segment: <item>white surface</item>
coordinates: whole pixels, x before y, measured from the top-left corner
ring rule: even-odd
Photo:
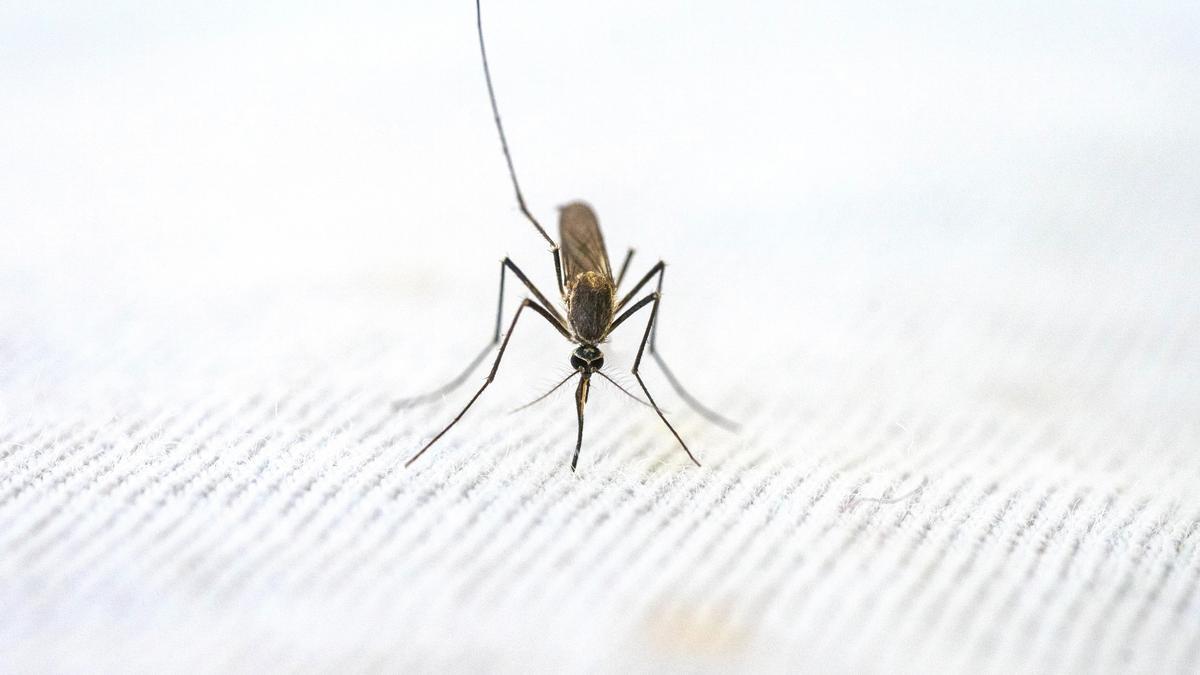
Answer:
[[[301,12],[283,4],[254,9],[5,5],[0,17],[0,459],[0,670],[522,668],[732,668],[1193,671],[1200,667],[1200,346],[1200,158],[1197,11],[1192,4],[1010,10],[768,5],[738,15],[722,3],[589,7],[534,3],[485,9],[500,100],[529,200],[548,223],[557,204],[582,195],[596,206],[614,257],[636,244],[636,272],[668,259],[661,348],[698,397],[746,424],[738,436],[704,425],[650,368],[649,382],[706,465],[693,469],[656,418],[599,382],[592,396],[580,474],[567,471],[575,427],[569,393],[514,417],[503,411],[536,396],[566,371],[569,347],[534,320],[521,326],[497,383],[457,429],[409,471],[400,464],[453,414],[468,391],[430,408],[393,415],[388,402],[438,384],[483,343],[492,322],[497,258],[508,252],[549,290],[549,258],[512,205],[478,70],[470,5]],[[615,373],[635,352],[636,327],[605,348]]]

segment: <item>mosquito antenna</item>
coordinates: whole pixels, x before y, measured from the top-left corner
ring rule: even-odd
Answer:
[[[649,403],[633,394],[627,390],[621,385],[601,371],[596,371],[596,373],[615,386],[629,397],[647,407],[651,407]]]
[[[564,384],[579,373],[579,371],[573,371],[548,391],[542,395],[526,404],[523,405],[510,411],[510,414],[515,413],[528,408],[542,401],[559,389]]]
[[[552,248],[556,270],[556,279],[562,292],[562,273],[560,255],[558,246],[528,209],[521,191],[499,112],[489,67],[483,35],[480,0],[476,0],[477,28],[481,57],[489,99],[508,170],[520,210]]]

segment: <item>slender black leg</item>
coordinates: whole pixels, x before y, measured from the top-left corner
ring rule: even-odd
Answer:
[[[550,313],[560,331],[569,338],[569,333],[565,331],[566,322],[540,291],[512,261],[507,257],[501,261],[498,303],[494,331],[491,339],[480,352],[459,375],[446,384],[428,393],[394,402],[393,409],[397,410],[436,401],[462,384],[466,379],[479,365],[500,340],[506,272],[510,269],[541,303],[543,309]]]
[[[645,297],[639,301],[618,319],[618,323],[648,304],[653,302],[650,316],[631,372],[637,380],[652,407],[678,441],[693,463],[700,467],[700,464],[676,430],[667,419],[662,411],[657,405],[641,377],[639,373],[640,364],[656,318],[660,300],[660,295],[656,292]]]
[[[656,274],[660,276],[660,285],[659,290],[661,290],[661,276],[665,268],[665,262],[661,260],[654,265],[622,299],[618,304],[615,311],[620,312],[632,299]]]
[[[500,346],[498,353],[491,369],[484,383],[452,421],[405,463],[406,467],[412,464],[464,416],[467,411],[494,379],[507,346],[523,310],[528,307],[532,309],[544,318],[561,332],[565,330],[548,312],[535,302],[526,297],[521,303]]]
[[[571,464],[572,472],[576,471],[577,464],[581,449],[584,419],[584,410],[587,400],[589,389],[589,373],[584,372],[577,388],[576,397],[578,427],[577,442]]]
[[[631,246],[628,250],[620,269],[616,282],[616,287],[619,287],[625,275],[635,251]]]
[[[543,239],[550,245],[556,272],[556,281],[561,296],[564,290],[561,257],[558,246],[528,209],[521,191],[510,151],[500,117],[490,73],[483,34],[481,12],[479,0],[476,0],[477,30],[481,57],[489,99],[507,167],[519,208]],[[543,298],[543,304],[548,305]]]
[[[672,372],[656,349],[656,338],[658,322],[654,320],[649,339],[649,352],[661,369],[672,387],[691,408],[713,424],[731,431],[737,431],[739,425],[702,404],[686,390]],[[624,307],[636,292],[657,275],[656,295],[661,295],[663,280],[665,273],[665,263],[659,260],[634,288],[618,305],[618,311]],[[646,301],[644,297],[638,304],[618,316],[609,329],[613,330]]]

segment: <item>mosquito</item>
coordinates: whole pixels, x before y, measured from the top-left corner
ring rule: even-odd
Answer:
[[[716,425],[735,431],[738,425],[706,407],[685,390],[656,349],[657,319],[661,298],[665,264],[661,259],[623,296],[618,293],[635,251],[630,247],[615,278],[597,218],[590,205],[578,200],[559,208],[559,231],[561,246],[553,240],[527,206],[521,190],[498,109],[484,42],[480,2],[476,0],[476,25],[487,90],[505,161],[520,211],[550,247],[564,313],[560,311],[508,256],[501,261],[498,306],[492,339],[456,378],[431,393],[395,402],[396,410],[436,400],[460,386],[499,343],[499,348],[486,379],[462,410],[438,433],[404,464],[410,466],[462,419],[494,379],[520,317],[527,308],[543,319],[566,339],[577,345],[570,357],[571,373],[532,404],[541,400],[575,377],[580,378],[575,392],[578,432],[570,469],[575,472],[582,447],[585,410],[592,376],[597,375],[637,399],[603,372],[604,355],[599,347],[614,331],[644,307],[651,309],[631,371],[647,400],[640,401],[653,409],[697,467],[700,463],[650,394],[639,372],[646,347],[674,389],[691,408]],[[505,333],[501,333],[506,273],[512,272],[532,295],[521,301]],[[651,281],[655,281],[655,290],[633,300]]]

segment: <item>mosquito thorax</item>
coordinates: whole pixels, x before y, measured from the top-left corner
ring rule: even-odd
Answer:
[[[596,372],[603,366],[604,360],[603,354],[595,345],[582,345],[575,350],[571,357],[571,365],[574,370],[590,373]]]

